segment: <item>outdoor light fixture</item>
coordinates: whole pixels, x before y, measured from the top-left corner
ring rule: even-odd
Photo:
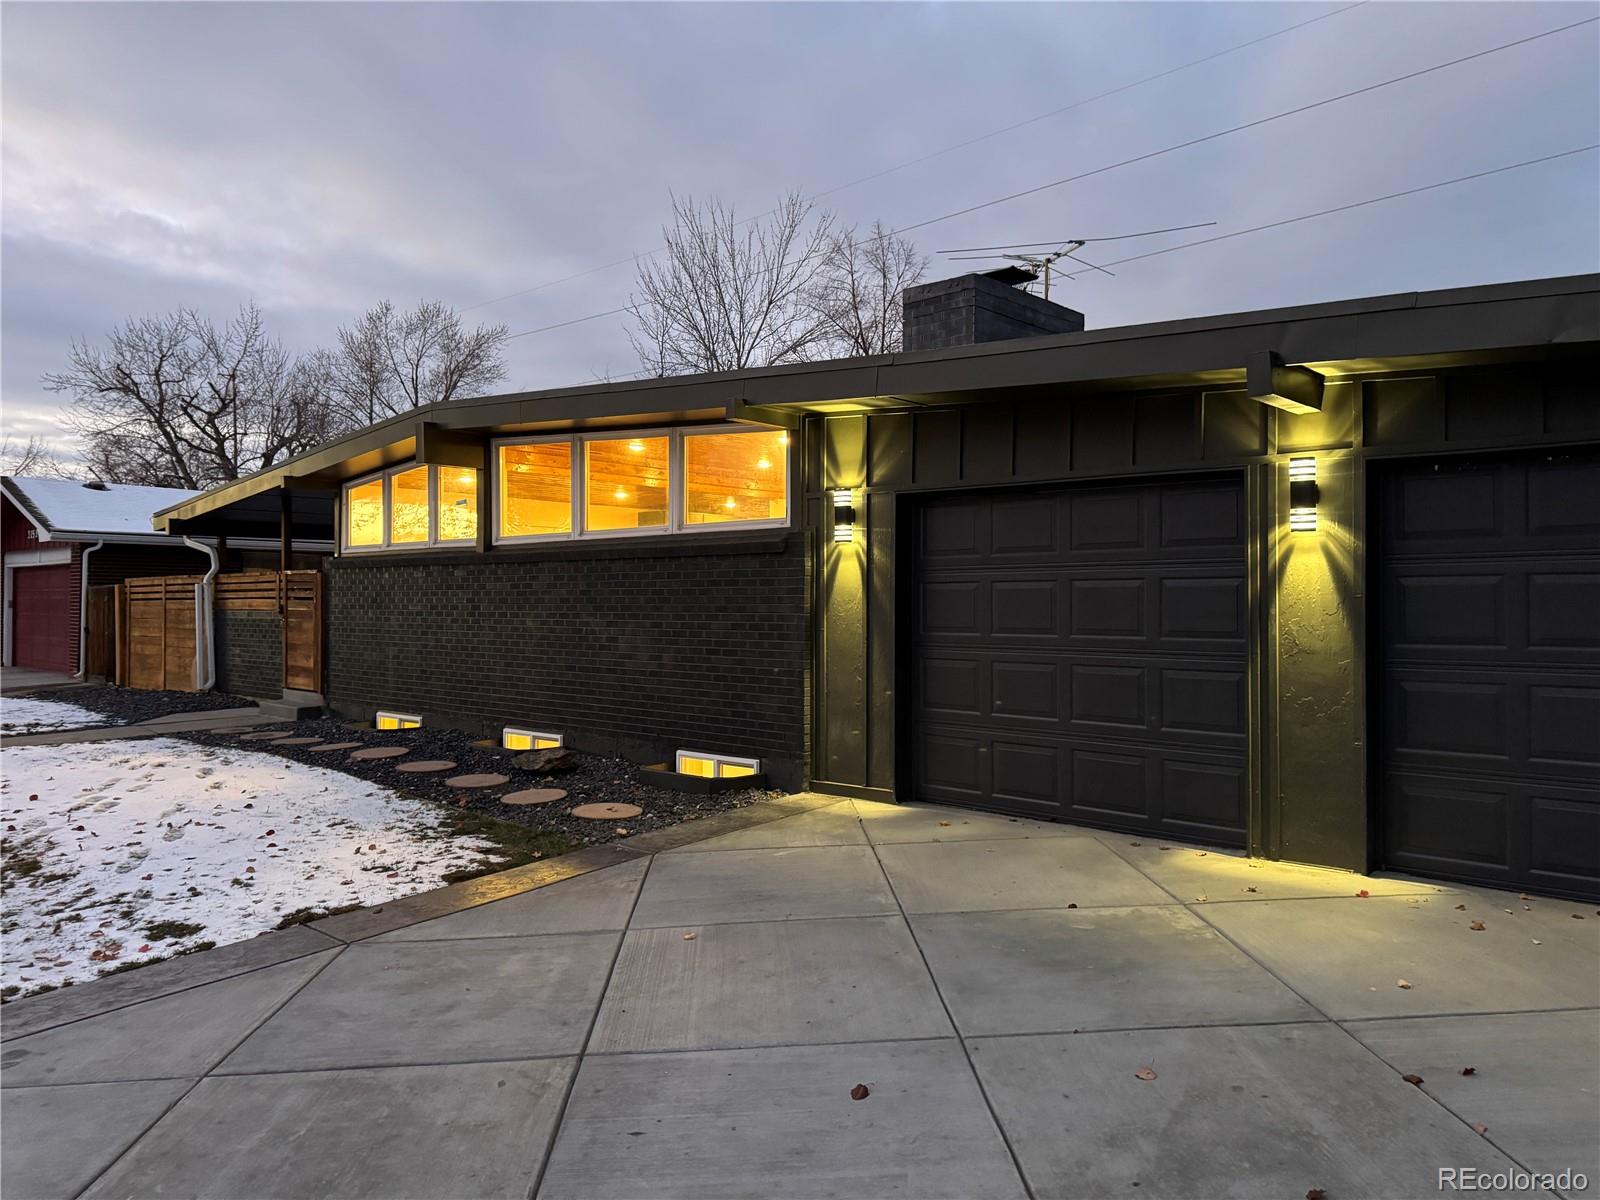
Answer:
[[[561,748],[564,743],[564,735],[559,733],[544,732],[514,727],[504,727],[502,734],[502,746],[507,749],[522,751]]]
[[[1311,457],[1294,457],[1289,460],[1290,499],[1289,526],[1292,532],[1315,532],[1317,528],[1317,508],[1319,493],[1315,459]]]
[[[833,540],[837,543],[851,543],[854,539],[854,528],[857,516],[853,501],[853,495],[851,489],[835,489],[833,493]]]

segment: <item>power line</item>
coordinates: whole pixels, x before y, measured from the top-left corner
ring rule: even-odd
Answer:
[[[1258,127],[1479,59],[1600,21],[1600,17],[1592,17],[1508,42],[1477,52],[1251,121],[1061,179],[1029,188],[919,222],[894,229],[890,232],[896,236],[1075,182]]]
[[[1320,108],[1524,45],[1600,21],[1600,17],[1591,17],[1463,56],[1265,117],[1031,188],[890,231],[892,237],[1030,195],[1136,164]],[[520,332],[510,336],[520,337],[577,324],[623,312],[626,308],[618,308],[556,324]]]
[[[817,200],[1047,119],[1171,76],[1367,5],[1372,0],[1359,0],[1328,12],[1231,46],[1202,57],[1014,123],[941,148],[814,194],[808,199]],[[587,269],[542,282],[520,290],[464,307],[463,312],[499,303],[635,261],[639,257],[651,257],[666,248],[658,247],[642,255],[630,255]],[[772,214],[771,210],[737,222],[742,226]]]
[[[980,251],[995,251],[1049,247],[1075,242],[1083,244],[1137,238],[1212,226],[1218,222],[1211,221],[1200,223],[1129,234],[1089,238],[1067,238],[1038,242],[979,247],[957,248],[935,251],[942,254],[962,254]]]
[[[1105,266],[1114,266],[1142,260],[1193,247],[1215,243],[1388,201],[1419,194],[1532,166],[1559,160],[1600,149],[1600,142],[1589,145],[1428,184],[1227,233],[1183,243],[1109,262]],[[1067,278],[1075,278],[1089,271],[1065,272]]]

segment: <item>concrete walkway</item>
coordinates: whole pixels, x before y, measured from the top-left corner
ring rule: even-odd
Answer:
[[[279,722],[255,706],[172,713],[150,718],[135,724],[92,726],[27,734],[0,734],[0,746],[41,745],[57,745],[160,736],[189,731],[207,731],[216,729]]]
[[[8,1197],[905,1197],[1300,1197],[1319,1187],[1329,1199],[1439,1196],[1439,1170],[1583,1172],[1600,1189],[1600,913],[1582,904],[1248,862],[1225,852],[949,810],[799,798],[738,819],[714,819],[531,868],[5,1007],[3,1193]]]

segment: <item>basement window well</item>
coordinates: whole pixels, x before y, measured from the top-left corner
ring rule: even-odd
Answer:
[[[422,723],[420,716],[395,712],[379,711],[375,717],[375,728],[379,730],[395,730],[420,728]]]
[[[735,757],[688,750],[679,750],[676,755],[675,770],[680,774],[709,778],[728,778],[750,776],[760,772],[761,766],[759,759]]]
[[[511,727],[504,727],[502,737],[502,746],[507,749],[521,751],[561,748],[563,744],[563,735],[559,733],[551,733]]]

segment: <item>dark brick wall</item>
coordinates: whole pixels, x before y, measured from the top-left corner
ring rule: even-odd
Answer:
[[[907,351],[933,350],[1056,333],[1082,331],[1086,323],[1083,314],[982,275],[971,274],[907,288],[903,297],[903,337]]]
[[[646,546],[597,544],[527,550],[335,559],[328,563],[328,703],[343,716],[368,717],[380,706],[419,713],[425,721],[494,735],[506,723],[561,730],[576,748],[623,753],[639,762],[661,761],[681,747],[762,757],[776,786],[800,788],[808,749],[808,575],[804,539],[791,534],[733,541],[669,538]]]
[[[214,614],[214,630],[216,645],[217,690],[246,697],[277,699],[282,693],[282,634],[280,620],[276,612],[216,610]]]

